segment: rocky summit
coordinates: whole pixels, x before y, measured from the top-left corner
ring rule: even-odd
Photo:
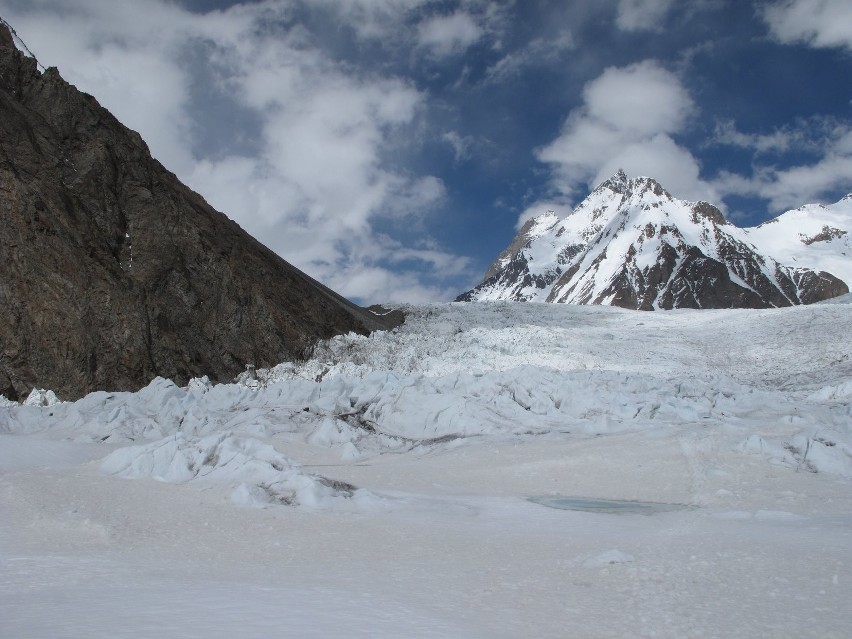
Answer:
[[[13,400],[25,396],[35,385],[54,389],[62,398],[74,398],[96,389],[135,390],[160,375],[181,383],[200,375],[228,381],[249,365],[269,366],[304,353],[315,340],[353,331],[362,334],[391,327],[396,319],[359,308],[281,259],[183,184],[151,156],[141,137],[121,124],[93,98],[65,82],[55,68],[40,72],[34,59],[19,52],[8,29],[0,23],[0,393]]]
[[[621,171],[598,187],[564,220],[550,211],[527,222],[507,249],[500,254],[477,287],[460,296],[457,301],[511,300],[610,305],[641,310],[684,308],[769,308],[813,303],[847,293],[852,279],[852,195],[831,206],[807,205],[753,229],[740,228],[729,222],[718,208],[706,202],[687,202],[673,197],[656,180],[645,177],[630,179]]]

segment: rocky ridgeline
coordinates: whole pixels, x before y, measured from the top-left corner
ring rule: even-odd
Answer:
[[[269,366],[301,355],[315,340],[350,331],[363,333],[392,326],[394,319],[359,308],[281,259],[183,184],[151,156],[142,138],[119,122],[93,98],[65,82],[55,68],[40,72],[36,61],[16,50],[10,31],[0,23],[0,394],[23,400],[34,386],[51,388],[66,400],[96,389],[136,390],[160,375],[181,383],[201,374],[228,381],[250,364]]]

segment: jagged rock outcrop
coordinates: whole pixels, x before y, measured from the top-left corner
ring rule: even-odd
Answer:
[[[121,124],[93,98],[65,82],[54,68],[39,73],[35,60],[18,52],[8,30],[0,23],[0,393],[12,398],[25,397],[34,385],[55,389],[63,398],[74,398],[94,389],[137,389],[159,374],[181,383],[198,374],[229,381],[249,364],[268,366],[300,355],[314,340],[351,331],[362,333],[391,327],[399,316],[382,316],[359,308],[282,260],[184,185],[151,156],[141,137]]]
[[[621,171],[594,190],[565,220],[549,212],[527,222],[508,249],[500,254],[477,287],[458,297],[458,301],[497,300],[538,301],[609,305],[642,310],[682,308],[764,308],[813,303],[849,292],[844,278],[852,279],[849,238],[845,227],[852,227],[852,199],[847,198],[832,207],[806,207],[780,217],[776,229],[741,229],[727,221],[720,210],[707,202],[687,202],[674,198],[652,178],[630,179]],[[784,263],[754,243],[771,244],[788,259]],[[813,235],[790,232],[793,227],[813,229]],[[820,268],[827,263],[835,273]]]

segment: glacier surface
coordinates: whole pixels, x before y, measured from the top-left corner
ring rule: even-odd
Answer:
[[[0,635],[34,637],[199,636],[434,637],[561,637],[569,627],[586,637],[845,636],[852,614],[852,326],[852,299],[828,304],[758,311],[682,311],[643,313],[615,308],[504,302],[407,306],[407,323],[391,332],[337,337],[319,345],[308,362],[287,362],[227,385],[194,379],[186,389],[159,378],[137,393],[97,391],[71,404],[37,389],[24,404],[0,401]],[[689,507],[643,515],[546,509],[530,499],[645,501]]]

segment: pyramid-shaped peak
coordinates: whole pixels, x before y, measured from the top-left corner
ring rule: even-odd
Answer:
[[[511,300],[582,304],[603,304],[643,310],[677,308],[767,308],[811,303],[843,294],[850,287],[840,276],[849,272],[849,261],[843,252],[852,230],[844,221],[852,194],[837,208],[810,205],[785,223],[784,216],[774,222],[775,228],[741,229],[727,220],[721,209],[705,201],[688,201],[671,196],[656,179],[645,176],[629,178],[621,169],[589,195],[570,214],[543,232],[522,234],[501,255],[478,286],[458,297],[460,301]],[[810,255],[804,252],[813,243],[816,247]],[[544,223],[545,216],[534,219]]]
[[[608,190],[619,194],[640,196],[648,192],[653,192],[656,196],[668,199],[672,199],[671,194],[654,178],[645,176],[641,176],[630,179],[623,169],[619,169],[615,174],[596,188],[594,192],[598,192],[602,190]]]
[[[672,196],[656,179],[646,176],[640,176],[629,180],[629,189],[633,195],[641,196],[648,192],[652,192],[655,196],[671,200]]]
[[[629,180],[623,169],[618,169],[618,171],[610,178],[599,185],[594,191],[598,191],[603,189],[607,189],[619,193],[624,193],[628,190]]]

